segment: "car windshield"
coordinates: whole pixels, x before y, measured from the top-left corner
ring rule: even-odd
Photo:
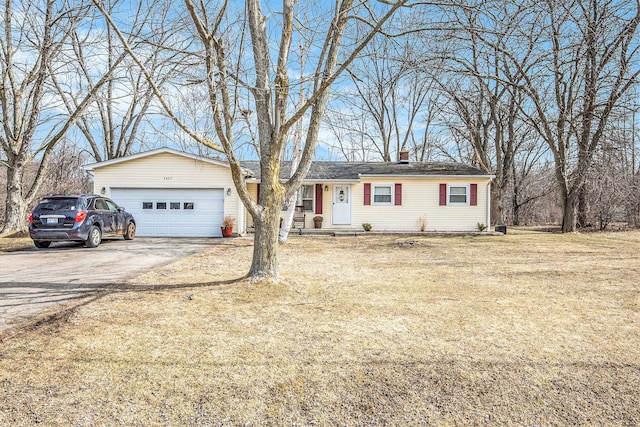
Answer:
[[[77,206],[79,202],[78,198],[58,198],[54,199],[48,199],[42,200],[38,206],[38,209],[43,210],[76,210]]]

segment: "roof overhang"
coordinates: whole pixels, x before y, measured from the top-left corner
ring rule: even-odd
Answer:
[[[223,160],[210,158],[194,154],[181,151],[166,147],[155,149],[123,157],[95,163],[91,164],[83,165],[83,169],[89,172],[100,168],[114,165],[148,157],[160,154],[171,154],[191,159],[197,161],[214,165],[228,168],[230,167],[228,162]],[[251,172],[245,168],[242,168],[243,173],[247,174]]]
[[[302,182],[307,184],[316,183],[327,183],[329,184],[334,183],[338,184],[342,183],[347,184],[357,183],[361,181],[360,179],[334,179],[312,178],[305,178]],[[252,177],[246,179],[246,183],[260,183],[262,179],[258,178]],[[288,181],[286,180],[281,180],[282,184]]]
[[[446,179],[458,178],[465,179],[485,179],[490,180],[496,177],[493,175],[468,175],[446,174],[423,174],[417,175],[407,174],[360,174],[360,178],[418,178],[425,179],[423,178]]]

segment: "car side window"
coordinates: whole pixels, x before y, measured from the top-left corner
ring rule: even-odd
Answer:
[[[118,211],[118,208],[116,204],[110,200],[105,200],[109,210],[114,212]]]
[[[108,210],[107,204],[106,203],[104,199],[97,199],[95,202],[95,209],[98,210]]]

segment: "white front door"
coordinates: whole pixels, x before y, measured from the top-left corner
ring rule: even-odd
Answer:
[[[333,185],[333,198],[332,221],[334,225],[351,225],[351,185]]]

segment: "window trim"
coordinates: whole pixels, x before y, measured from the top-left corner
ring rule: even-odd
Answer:
[[[296,193],[296,201],[294,206],[304,206],[304,200],[311,200],[311,209],[306,209],[303,211],[307,212],[314,213],[316,206],[316,188],[315,184],[302,184]],[[311,188],[311,197],[307,198],[306,199],[302,198],[303,190],[303,186],[307,186]],[[285,212],[287,209],[287,201],[283,201],[283,204],[280,211]]]
[[[315,186],[312,184],[304,184],[299,188],[300,200],[301,204],[297,205],[297,199],[296,201],[296,205],[298,206],[304,206],[304,201],[307,200],[311,200],[311,208],[309,209],[304,209],[305,212],[315,212]],[[312,190],[310,190],[311,197],[303,198],[304,192],[303,187],[308,187]]]
[[[447,184],[447,191],[446,196],[447,206],[470,206],[470,184]],[[451,193],[450,191],[451,187],[458,188],[465,188],[465,194],[466,202],[451,202]]]
[[[390,206],[395,205],[395,184],[391,183],[387,184],[388,183],[377,183],[379,184],[371,183],[371,205]],[[376,193],[376,189],[384,187],[388,188],[390,192],[390,202],[377,202],[375,199]]]

